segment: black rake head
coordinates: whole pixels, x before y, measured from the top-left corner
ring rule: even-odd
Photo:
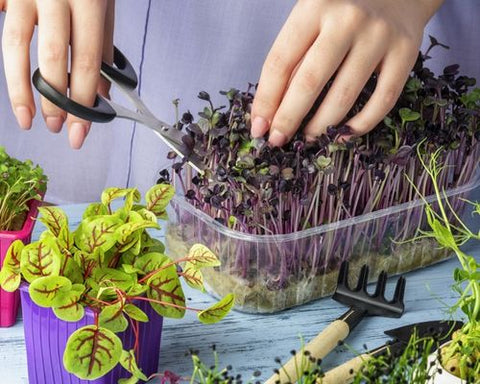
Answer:
[[[404,296],[406,281],[404,277],[400,276],[397,282],[392,300],[385,299],[385,291],[387,280],[387,273],[381,270],[374,294],[367,293],[367,289],[369,269],[368,265],[363,265],[360,271],[357,286],[353,289],[349,287],[348,278],[348,274],[349,264],[345,260],[341,265],[337,281],[337,286],[332,298],[341,303],[354,308],[365,311],[367,315],[371,315],[400,318],[404,311]]]

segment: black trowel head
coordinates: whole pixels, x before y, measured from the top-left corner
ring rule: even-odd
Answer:
[[[459,321],[449,321],[442,320],[438,321],[431,321],[416,323],[385,331],[385,334],[401,342],[407,343],[415,332],[418,338],[432,337],[436,340],[441,342],[441,341],[449,339],[452,333],[459,329],[463,326],[463,322]]]

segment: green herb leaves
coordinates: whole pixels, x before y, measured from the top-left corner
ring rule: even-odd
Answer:
[[[47,178],[39,166],[34,166],[30,160],[23,161],[10,157],[5,151],[4,147],[0,146],[0,231],[20,230],[24,221],[23,215],[29,210],[28,202],[34,199],[39,200],[46,189]]]
[[[173,187],[167,184],[153,186],[146,194],[146,205],[139,204],[141,197],[137,189],[108,188],[102,195],[101,202],[90,204],[84,213],[82,221],[75,231],[70,232],[67,215],[59,208],[53,207],[41,208],[42,220],[47,229],[37,241],[25,246],[19,241],[13,242],[6,255],[4,264],[0,274],[0,283],[3,288],[12,291],[17,290],[22,276],[29,284],[29,294],[34,303],[42,307],[52,308],[56,316],[65,321],[76,322],[83,318],[87,306],[94,312],[95,324],[81,328],[70,336],[64,355],[64,365],[68,371],[83,379],[94,379],[102,376],[109,371],[119,362],[133,375],[127,382],[147,379],[137,366],[135,351],[122,351],[121,340],[114,334],[125,331],[131,324],[134,328],[134,333],[138,339],[137,322],[149,322],[148,316],[137,304],[147,300],[156,312],[164,317],[179,318],[184,316],[186,309],[185,297],[180,279],[184,278],[191,287],[204,291],[201,268],[220,265],[218,258],[205,246],[196,243],[183,259],[173,260],[164,254],[165,248],[161,241],[150,236],[148,229],[159,229],[157,218],[164,217],[167,205],[174,193]],[[223,318],[232,307],[234,300],[233,295],[229,295],[206,310],[189,308],[199,313],[199,321],[213,324]],[[123,199],[123,205],[117,207],[116,199]]]

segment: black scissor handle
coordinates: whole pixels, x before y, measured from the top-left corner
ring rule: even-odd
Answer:
[[[43,96],[56,105],[67,112],[83,119],[95,122],[108,122],[112,120],[117,116],[116,112],[102,96],[97,95],[93,107],[87,107],[74,101],[57,90],[46,81],[41,74],[39,69],[36,69],[33,75],[32,80],[35,87]],[[117,68],[102,62],[102,69],[111,79],[132,89],[136,87],[138,81],[137,76],[132,66],[122,53],[115,46],[114,51],[114,64]]]
[[[115,67],[103,62],[101,67],[102,71],[106,73],[110,78],[118,83],[122,84],[126,86],[131,89],[135,89],[137,87],[138,81],[137,75],[133,67],[129,61],[117,47],[114,47],[114,62]]]

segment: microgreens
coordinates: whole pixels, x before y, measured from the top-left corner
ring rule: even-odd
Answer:
[[[4,147],[0,146],[0,231],[20,230],[25,218],[25,213],[29,210],[28,203],[34,199],[40,199],[40,194],[45,192],[47,179],[42,170],[38,165],[34,166],[31,160],[21,161],[10,156],[6,153]]]
[[[318,280],[332,271],[336,271],[343,260],[366,258],[370,254],[389,272],[397,273],[425,265],[422,257],[415,254],[427,251],[426,262],[432,262],[447,256],[436,254],[430,243],[421,244],[415,249],[401,251],[404,257],[395,254],[395,246],[418,235],[418,229],[426,228],[425,214],[420,206],[366,220],[336,228],[330,227],[314,233],[314,228],[358,217],[363,218],[375,211],[389,208],[418,198],[418,192],[425,196],[433,194],[436,189],[420,161],[427,161],[440,148],[444,148],[438,160],[449,166],[441,169],[436,182],[442,188],[448,190],[467,184],[472,179],[480,158],[480,122],[479,118],[480,90],[474,89],[475,79],[460,75],[458,65],[447,66],[439,77],[423,65],[428,54],[420,54],[398,102],[382,123],[366,135],[343,142],[337,138],[351,132],[347,125],[332,126],[312,142],[306,142],[301,131],[282,148],[268,146],[265,139],[252,139],[250,135],[250,111],[254,93],[253,84],[244,93],[234,89],[222,93],[228,101],[228,107],[215,107],[206,92],[201,92],[198,97],[208,103],[196,121],[189,111],[175,125],[188,133],[187,147],[206,160],[207,170],[204,175],[195,174],[171,152],[172,169],[160,171],[159,182],[169,182],[180,187],[187,202],[216,221],[218,225],[231,230],[232,238],[217,234],[209,223],[200,225],[190,212],[194,209],[174,206],[180,226],[176,234],[174,227],[167,235],[167,242],[180,244],[198,236],[212,249],[230,249],[230,254],[224,256],[224,268],[232,278],[231,284],[223,280],[218,286],[236,286],[239,279],[251,279],[245,298],[260,298],[266,288],[271,292],[292,288],[292,295],[300,298],[277,304],[277,298],[268,297],[250,306],[266,311],[282,309],[332,292],[318,287],[333,286],[336,279]],[[374,74],[362,91],[346,119],[360,112],[374,91],[377,78]],[[302,290],[314,292],[310,298],[294,289],[296,283]],[[454,204],[456,212],[460,212],[465,203],[458,199]],[[237,235],[251,235],[251,241],[237,241]],[[423,143],[420,158],[416,154],[419,143]],[[301,126],[304,126],[315,109],[314,107]],[[432,38],[432,48],[441,44]],[[286,239],[285,234],[299,234]],[[311,286],[300,285],[310,282]]]
[[[121,340],[116,334],[131,326],[138,341],[138,323],[150,321],[147,315],[137,304],[146,300],[159,315],[167,317],[181,318],[187,309],[198,312],[198,318],[203,323],[214,323],[222,319],[233,306],[233,295],[228,295],[206,310],[187,308],[180,278],[193,288],[203,290],[202,267],[219,266],[219,260],[208,248],[200,244],[195,244],[182,259],[174,261],[164,254],[164,245],[147,232],[148,228],[158,229],[157,217],[165,217],[165,209],[174,192],[173,186],[164,184],[152,187],[145,195],[145,204],[139,204],[141,197],[137,189],[108,188],[102,193],[101,201],[88,206],[77,229],[72,232],[68,224],[68,218],[62,209],[55,207],[40,207],[41,219],[47,228],[38,241],[25,246],[21,241],[14,241],[8,250],[0,276],[0,284],[5,290],[14,291],[19,287],[22,278],[28,283],[30,298],[39,306],[52,308],[56,316],[65,321],[76,322],[83,318],[85,306],[94,311],[94,324],[79,329],[69,336],[64,355],[64,363],[66,370],[83,379],[94,379],[105,375],[119,363],[133,375],[127,382],[131,384],[147,379],[137,366],[138,342],[132,350],[123,350]],[[112,202],[120,198],[125,200],[117,210]]]
[[[460,246],[469,240],[480,240],[480,233],[473,232],[461,219],[449,200],[444,189],[439,182],[439,175],[448,166],[440,162],[442,149],[438,149],[430,158],[428,162],[421,160],[422,167],[427,173],[433,186],[435,198],[434,203],[425,202],[425,209],[430,230],[421,230],[421,236],[434,238],[441,247],[455,253],[460,264],[460,267],[455,268],[453,275],[454,281],[453,289],[459,295],[459,299],[451,308],[452,315],[461,310],[466,316],[468,320],[463,327],[452,336],[452,341],[447,347],[442,349],[441,355],[443,366],[449,371],[462,378],[474,382],[480,378],[480,263],[472,256],[465,253]],[[468,202],[472,208],[473,214],[478,215],[480,211],[480,202]],[[420,146],[418,150],[420,157]]]

